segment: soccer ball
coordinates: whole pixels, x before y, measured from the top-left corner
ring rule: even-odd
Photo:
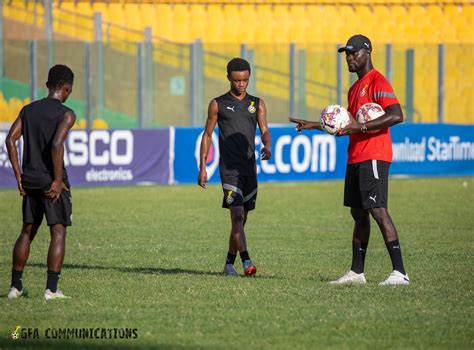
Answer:
[[[341,129],[349,125],[350,121],[350,117],[348,112],[345,108],[341,106],[336,104],[332,104],[323,109],[321,113],[320,120],[320,124],[323,130],[330,134],[334,135]]]
[[[359,123],[365,123],[372,120],[376,119],[385,114],[385,112],[382,107],[378,104],[369,102],[360,107],[360,108],[357,113],[356,118]],[[373,133],[378,132],[378,130],[375,130],[371,131],[366,131],[369,133]]]
[[[356,118],[359,123],[365,123],[372,120],[376,119],[385,114],[385,112],[381,106],[379,104],[375,103],[367,103],[360,107],[360,108],[357,113]]]

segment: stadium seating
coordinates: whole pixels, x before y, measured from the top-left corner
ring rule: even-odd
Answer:
[[[362,31],[372,37],[377,42],[403,43],[407,42],[440,43],[459,43],[474,42],[473,16],[473,4],[469,1],[392,1],[387,6],[384,1],[368,1],[364,0],[352,1],[341,0],[333,1],[224,1],[219,4],[215,2],[191,0],[173,3],[147,3],[87,1],[70,2],[60,1],[55,2],[55,21],[60,22],[75,22],[70,18],[74,15],[83,22],[93,22],[92,17],[95,12],[100,12],[104,21],[135,30],[143,31],[145,27],[151,27],[154,35],[171,41],[189,43],[198,38],[210,43],[278,43],[295,42],[302,44],[341,42],[349,35],[357,31]],[[36,6],[36,20],[39,25],[42,20],[42,6],[38,3],[20,2],[4,6],[5,16],[29,23],[34,23],[35,17],[29,12]],[[63,30],[74,38],[85,35],[72,26],[63,26]],[[82,32],[86,29],[93,31],[93,25],[82,23]],[[137,40],[134,36],[128,37],[125,33],[124,40]]]
[[[290,43],[296,43],[299,49],[306,49],[312,65],[308,65],[307,77],[316,77],[317,83],[307,86],[309,106],[319,107],[324,100],[323,96],[333,96],[334,72],[332,68],[317,71],[316,67],[332,67],[335,63],[333,51],[336,43],[343,43],[353,33],[362,32],[370,37],[375,45],[374,55],[382,63],[383,46],[388,42],[394,45],[394,67],[405,67],[404,49],[415,48],[415,121],[435,121],[437,117],[436,101],[437,81],[437,44],[442,43],[453,47],[474,44],[474,4],[468,0],[392,0],[388,2],[380,0],[304,0],[224,0],[219,2],[198,0],[168,2],[151,0],[138,3],[134,1],[53,1],[54,31],[70,38],[89,41],[94,40],[94,13],[101,12],[103,21],[103,41],[119,50],[135,55],[136,47],[132,44],[143,40],[144,28],[151,27],[154,41],[163,47],[163,40],[180,43],[189,43],[200,38],[205,45],[246,43],[258,53],[255,59],[262,65],[270,65],[276,70],[288,73],[288,61],[284,52],[274,54]],[[473,122],[468,116],[465,95],[452,93],[452,89],[472,94],[472,84],[469,79],[460,79],[473,70],[463,59],[465,52],[461,49],[452,49],[446,56],[446,103],[465,106],[462,114],[449,121]],[[42,25],[44,8],[39,3],[19,1],[4,4],[4,16],[24,23]],[[257,82],[257,89],[277,98],[288,100],[287,90],[275,83],[276,77],[262,71]],[[175,67],[181,66],[183,57],[180,49],[173,48],[181,53],[173,57],[160,51],[155,52],[155,59]],[[405,99],[405,75],[399,70],[395,71],[393,84],[401,100]],[[219,78],[218,69],[205,67],[204,72],[211,78]],[[344,75],[344,89],[349,88],[349,79]],[[384,72],[384,66],[377,65],[380,70]],[[459,65],[463,66],[463,71],[459,72]]]

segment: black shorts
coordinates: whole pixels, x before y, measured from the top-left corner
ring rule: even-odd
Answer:
[[[355,208],[369,209],[374,208],[388,208],[388,179],[390,163],[378,160],[369,160],[363,162],[352,164],[348,164],[346,170],[344,194],[344,206]]]
[[[237,206],[243,206],[245,211],[250,211],[255,209],[257,196],[257,188],[258,188],[256,176],[229,176],[221,175],[221,179],[224,195],[222,207],[225,208],[229,208]]]
[[[40,190],[33,190],[25,189],[26,195],[23,199],[22,209],[23,215],[23,222],[26,224],[34,224],[41,225],[44,216],[46,216],[46,221],[49,226],[57,224],[61,224],[65,226],[71,226],[72,208],[72,199],[70,191],[62,191],[60,197],[53,204],[53,200],[46,197],[45,198],[44,191]]]

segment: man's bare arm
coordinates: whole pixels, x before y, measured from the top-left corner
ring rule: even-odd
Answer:
[[[200,159],[198,181],[198,185],[205,189],[208,180],[207,178],[206,163],[211,141],[212,141],[212,134],[214,129],[217,122],[218,114],[218,107],[217,103],[214,98],[210,103],[208,109],[208,117],[206,121],[205,129],[202,138],[200,148]]]
[[[19,115],[12,125],[10,129],[5,142],[7,149],[10,162],[11,162],[15,177],[16,178],[19,191],[22,196],[26,194],[25,193],[22,187],[22,183],[21,174],[16,143],[22,134],[22,121]]]
[[[52,145],[52,151],[53,173],[54,177],[50,189],[45,193],[47,197],[56,200],[59,196],[63,188],[63,183],[62,181],[63,173],[64,143],[65,140],[69,131],[75,123],[76,117],[73,111],[67,111],[64,115],[61,121],[58,126]]]

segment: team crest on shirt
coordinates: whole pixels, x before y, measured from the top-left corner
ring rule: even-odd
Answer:
[[[232,204],[234,200],[233,191],[229,191],[227,194],[226,198],[226,202],[228,205]]]
[[[366,94],[368,86],[368,84],[366,84],[363,89],[362,89],[360,93],[360,97],[362,97]]]
[[[256,107],[254,106],[255,102],[253,101],[252,101],[248,108],[248,111],[251,113],[255,113],[256,111]]]

